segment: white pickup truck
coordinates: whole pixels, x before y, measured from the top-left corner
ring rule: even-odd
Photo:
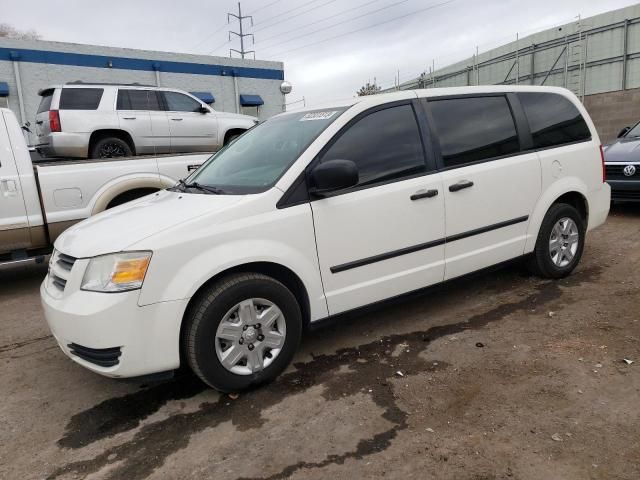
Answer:
[[[72,224],[112,207],[171,186],[202,164],[211,154],[207,153],[92,160],[57,160],[33,162],[17,119],[11,110],[3,108],[0,112],[0,263],[23,261],[33,258],[38,260],[51,251],[51,246],[58,235]]]

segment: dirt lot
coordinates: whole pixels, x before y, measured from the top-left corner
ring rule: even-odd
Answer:
[[[640,479],[640,207],[615,207],[606,225],[590,234],[582,263],[572,277],[558,282],[542,281],[512,267],[453,282],[444,288],[349,319],[306,338],[292,368],[274,384],[233,399],[206,389],[190,376],[150,386],[114,381],[91,374],[64,357],[50,336],[39,305],[38,292],[45,266],[0,268],[0,386],[0,479],[61,478],[153,479],[178,478],[253,479],[432,478],[459,479]]]

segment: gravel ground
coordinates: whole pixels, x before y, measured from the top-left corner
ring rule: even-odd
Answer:
[[[640,206],[615,206],[607,223],[590,234],[582,263],[571,277],[561,281],[543,281],[514,266],[458,280],[418,296],[349,318],[306,337],[292,367],[273,384],[233,398],[208,390],[189,374],[154,386],[110,380],[91,373],[71,362],[58,349],[45,326],[37,291],[47,267],[40,265],[0,268],[0,384],[3,390],[0,405],[0,478],[182,479],[187,478],[244,479],[440,478],[445,479],[640,479]]]

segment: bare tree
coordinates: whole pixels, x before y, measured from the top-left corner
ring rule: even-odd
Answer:
[[[6,23],[0,23],[0,38],[5,37],[3,38],[21,39],[36,40],[41,38],[40,34],[39,34],[34,30],[22,31],[17,29],[11,25]]]
[[[374,95],[378,93],[383,89],[374,81],[373,83],[368,82],[358,90],[357,95],[360,96]]]

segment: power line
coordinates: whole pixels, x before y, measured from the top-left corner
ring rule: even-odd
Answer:
[[[210,39],[215,35],[225,29],[228,25],[228,23],[226,23],[207,36],[202,40],[192,47],[191,48],[192,50],[195,49]]]
[[[267,23],[274,19],[277,19],[287,14],[300,9],[310,4],[317,2],[319,0],[311,0],[299,6],[289,10],[288,12],[275,15],[266,19],[256,23],[255,25],[261,25],[265,23]],[[267,28],[269,27],[264,27],[261,29]],[[260,30],[257,30],[253,32],[256,32]]]
[[[191,46],[191,51],[197,48],[204,43],[209,40],[228,26],[229,22],[227,20],[227,23],[222,25],[192,47]],[[255,10],[250,13],[254,14],[257,12],[262,10],[282,1],[283,0],[276,0]],[[210,53],[217,50],[231,41],[226,41],[219,47],[213,49]]]
[[[260,29],[253,31],[256,33],[266,29],[271,28],[276,25],[280,25],[281,23],[298,17],[305,14],[323,7],[329,4],[333,3],[338,0],[328,0],[328,1],[304,11],[294,15],[290,16],[281,22],[274,24],[265,26]]]
[[[283,0],[276,0],[272,2],[257,9],[251,12],[252,15],[256,14],[255,13],[260,11],[282,1]]]
[[[279,33],[266,38],[262,39],[261,43],[269,40],[275,38],[288,34],[316,24],[321,23],[330,19],[340,16],[349,12],[357,9],[362,8],[376,2],[381,0],[371,0],[365,3],[330,16],[313,22],[302,25],[294,29],[291,29],[286,32]]]
[[[208,52],[207,55],[213,54],[213,53],[221,48],[226,45],[232,42],[231,41],[230,39],[229,39],[224,42]]]
[[[366,30],[398,20],[442,6],[455,2],[456,0],[446,0],[446,1],[431,5],[427,7],[410,12],[410,13],[395,17],[385,21],[374,24],[369,26],[354,30],[315,42],[291,49],[278,52],[271,55],[280,55],[296,51],[323,43],[328,41],[346,36]]]
[[[347,19],[329,26],[309,32],[303,34],[283,41],[279,42],[267,47],[266,50],[269,50],[276,46],[284,44],[294,40],[308,36],[328,29],[333,28],[370,15],[374,14],[392,7],[394,7],[407,2],[408,0],[401,0],[394,3],[352,18]]]

